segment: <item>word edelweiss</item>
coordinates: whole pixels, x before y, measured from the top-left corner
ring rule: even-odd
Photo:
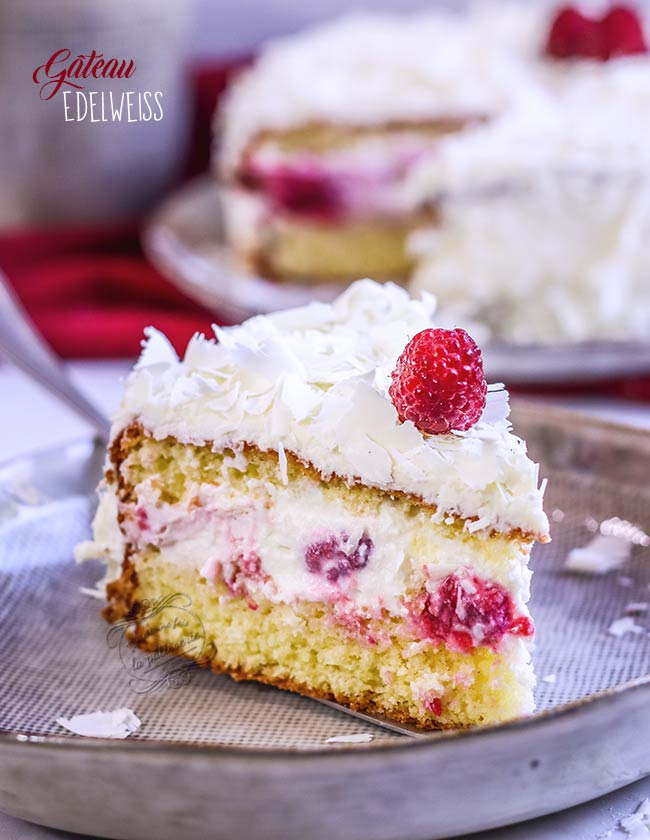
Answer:
[[[34,83],[40,85],[40,99],[51,100],[62,90],[65,121],[113,122],[117,121],[138,122],[159,121],[163,118],[162,91],[84,91],[86,80],[130,79],[135,73],[136,65],[134,59],[105,58],[104,54],[93,49],[89,54],[80,54],[74,57],[69,49],[65,48],[54,52],[47,61],[35,68],[32,77]]]
[[[156,123],[163,118],[162,91],[153,92],[149,91],[139,92],[129,91],[114,95],[112,91],[106,92],[91,91],[86,93],[78,91],[74,95],[72,91],[63,91],[65,122],[75,121],[79,122],[89,118],[89,122],[112,122],[124,120],[128,122],[147,122],[153,119]],[[68,102],[68,97],[75,96],[74,102]]]

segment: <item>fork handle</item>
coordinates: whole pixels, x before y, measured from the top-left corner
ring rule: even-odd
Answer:
[[[72,382],[60,361],[43,339],[32,323],[4,276],[0,272],[0,353],[12,362],[25,373],[66,404],[80,416],[91,424],[101,439],[108,442],[110,432],[110,422],[81,392]]]

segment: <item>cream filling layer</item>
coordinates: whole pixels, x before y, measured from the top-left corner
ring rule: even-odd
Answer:
[[[438,522],[424,509],[415,509],[408,515],[388,503],[362,503],[353,508],[332,490],[311,479],[296,480],[285,486],[278,474],[278,484],[251,478],[234,485],[195,484],[188,486],[181,502],[172,505],[160,501],[155,478],[147,478],[135,487],[137,502],[120,506],[126,538],[134,547],[158,546],[165,561],[198,571],[209,582],[219,577],[254,598],[257,592],[273,602],[324,601],[352,608],[361,614],[380,616],[383,609],[400,616],[406,616],[405,595],[450,575],[467,571],[487,581],[494,581],[507,590],[518,613],[528,616],[526,605],[529,595],[528,545],[512,540],[469,535]],[[113,504],[106,496],[101,504]]]

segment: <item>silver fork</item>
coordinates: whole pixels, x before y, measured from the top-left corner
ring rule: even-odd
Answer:
[[[91,424],[101,441],[108,443],[110,431],[110,422],[79,390],[72,382],[61,362],[44,340],[27,315],[2,273],[0,271],[0,352],[20,369]],[[319,700],[323,704],[349,715],[401,734],[417,738],[426,735],[423,731],[407,724],[400,724],[382,716],[354,711],[333,701]]]
[[[83,418],[90,422],[102,440],[108,441],[110,426],[108,419],[80,392],[70,379],[60,361],[38,332],[10,287],[5,277],[0,272],[0,353],[12,362],[26,374],[75,411]]]

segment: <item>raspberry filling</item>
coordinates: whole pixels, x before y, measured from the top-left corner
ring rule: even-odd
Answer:
[[[373,542],[365,532],[356,544],[347,533],[331,535],[325,539],[312,543],[305,550],[305,562],[309,573],[320,575],[333,583],[365,567],[369,562],[374,546]]]
[[[443,644],[452,651],[467,652],[477,646],[496,647],[505,635],[528,637],[534,634],[534,625],[530,618],[516,613],[510,594],[499,584],[470,575],[451,574],[444,578],[433,591],[428,592],[411,607],[414,626],[420,637],[429,639],[436,644]]]
[[[306,217],[320,222],[337,221],[344,215],[347,209],[342,179],[315,167],[304,165],[300,166],[278,165],[266,170],[249,163],[240,175],[240,183],[247,188],[261,191],[268,201],[272,211]]]
[[[257,553],[252,551],[245,554],[240,553],[221,565],[221,576],[232,595],[241,597],[246,594],[246,581],[260,582],[265,580],[266,576],[263,571],[261,561]]]
[[[350,217],[361,218],[368,216],[392,217],[403,213],[403,202],[399,187],[410,168],[430,150],[430,142],[420,138],[390,139],[380,157],[371,154],[370,158],[358,150],[349,151],[335,159],[303,154],[280,160],[270,160],[251,151],[244,155],[236,179],[240,187],[263,194],[271,212],[303,218],[319,223],[338,223]]]

